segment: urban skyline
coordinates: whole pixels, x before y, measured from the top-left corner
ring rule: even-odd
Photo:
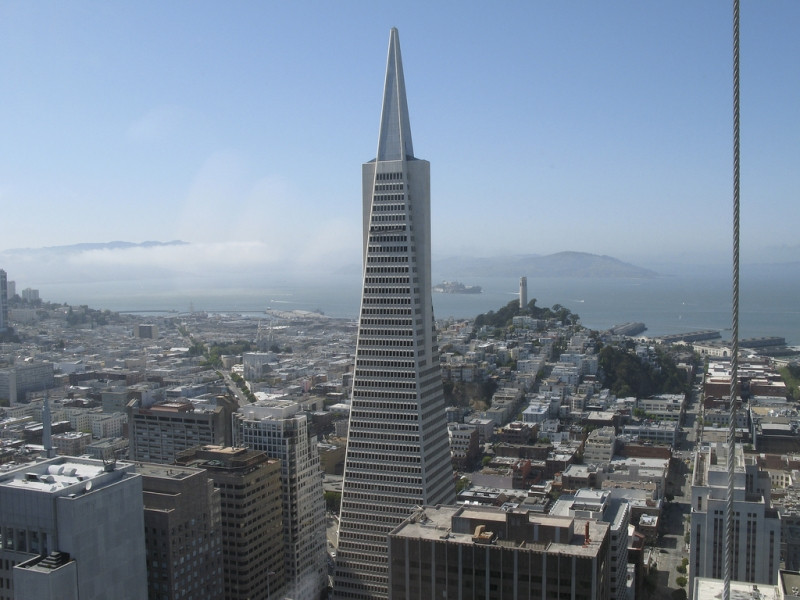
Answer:
[[[201,2],[188,14],[177,5],[108,7],[85,4],[5,4],[0,9],[0,73],[9,91],[0,120],[6,138],[16,141],[0,150],[0,203],[12,210],[0,251],[92,241],[186,239],[193,247],[88,253],[70,267],[87,269],[111,262],[122,265],[224,265],[232,253],[251,267],[336,267],[357,248],[352,165],[373,141],[368,122],[358,117],[377,101],[369,84],[381,65],[368,54],[389,24],[403,29],[417,68],[409,84],[421,106],[415,121],[418,134],[435,163],[434,256],[474,253],[586,251],[640,262],[669,255],[679,260],[724,262],[729,255],[730,141],[730,18],[728,5],[689,3],[549,6],[539,2],[516,7],[512,15],[475,4],[459,5],[459,11],[409,2],[400,7],[241,4],[225,12]],[[743,260],[798,259],[792,203],[797,184],[798,82],[790,76],[798,49],[799,6],[788,1],[742,7]],[[311,178],[305,171],[307,161],[325,157]],[[103,214],[103,228],[96,227],[86,214]],[[298,231],[304,234],[302,249],[294,241]],[[659,240],[653,240],[653,223],[658,223]],[[562,236],[566,219],[571,236]]]

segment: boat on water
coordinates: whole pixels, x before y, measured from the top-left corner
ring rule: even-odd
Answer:
[[[433,292],[441,293],[460,294],[478,294],[482,292],[481,286],[474,285],[472,286],[467,286],[460,282],[456,281],[445,281],[432,287]]]

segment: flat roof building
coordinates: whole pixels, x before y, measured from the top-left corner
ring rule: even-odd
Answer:
[[[530,510],[512,507],[456,506],[426,506],[413,514],[389,534],[390,595],[394,600],[426,598],[580,598],[595,600],[609,599],[609,524],[587,519],[564,516],[545,516]]]
[[[220,490],[215,487],[206,470],[187,466],[178,467],[151,463],[138,463],[137,472],[142,476],[149,598],[164,600],[192,597],[201,597],[206,600],[223,600],[223,590],[220,502]]]
[[[63,600],[104,600],[108,598],[147,598],[147,586],[141,476],[137,474],[132,463],[109,463],[87,458],[57,457],[35,463],[29,463],[0,473],[0,579],[4,584],[0,589],[0,600]]]

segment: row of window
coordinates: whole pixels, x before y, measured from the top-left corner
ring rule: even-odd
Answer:
[[[384,266],[382,267],[366,267],[366,274],[373,274],[378,273],[378,274],[401,273],[409,273],[409,266],[402,266],[394,267]],[[408,240],[402,239],[390,240],[390,241],[394,241],[405,242]],[[391,236],[394,237],[399,237],[397,236]]]
[[[358,367],[368,367],[391,368],[406,368],[413,369],[416,364],[412,361],[403,361],[381,360],[372,360],[358,359]]]
[[[362,308],[361,315],[374,315],[389,316],[398,315],[409,316],[412,314],[410,308]]]
[[[371,277],[367,276],[364,281],[365,285],[373,285],[377,284],[392,285],[409,285],[410,281],[408,276],[404,277]]]
[[[412,319],[375,319],[361,318],[361,325],[380,325],[387,326],[410,327],[412,326]]]
[[[355,411],[351,414],[356,418],[360,419],[373,420],[407,421],[418,421],[418,414],[395,413],[391,413],[380,411]]]
[[[409,245],[397,246],[387,246],[378,244],[376,245],[370,245],[368,248],[368,254],[383,253],[408,253]]]
[[[416,375],[414,371],[376,371],[360,369],[356,369],[355,374],[356,379],[364,377],[368,378],[389,379],[413,379]],[[361,385],[362,381],[357,381],[356,386]]]
[[[362,442],[350,441],[347,449],[355,451],[361,450],[380,451],[383,453],[402,453],[411,452],[412,455],[402,457],[406,460],[419,463],[420,459],[417,448],[408,444],[390,444],[373,441]]]
[[[395,432],[389,433],[377,433],[369,430],[359,431],[352,429],[348,434],[348,440],[358,438],[374,441],[379,440],[384,440],[392,442],[406,442],[415,444],[419,444],[419,435],[408,435]]]
[[[407,297],[405,298],[393,298],[382,296],[378,297],[363,297],[363,304],[382,305],[390,305],[394,304],[405,305],[411,304],[411,299]],[[415,303],[419,303],[419,299],[415,299]]]
[[[383,429],[397,431],[419,431],[419,425],[408,425],[389,422],[390,423],[355,421],[351,419],[350,426],[352,431],[358,430],[367,431]]]
[[[406,204],[377,204],[372,207],[373,212],[404,212],[406,208]],[[409,206],[409,211],[411,208]]]
[[[377,191],[398,191],[403,189],[403,184],[401,181],[400,183],[382,184],[377,184],[373,187]]]
[[[353,399],[356,403],[362,399],[367,398],[375,398],[383,400],[389,399],[406,400],[417,400],[417,392],[380,391],[356,390],[356,392]]]
[[[362,388],[381,388],[389,390],[390,389],[417,389],[417,383],[414,381],[410,382],[396,381],[362,381],[356,380],[354,383],[354,395],[358,394]]]
[[[386,346],[414,347],[414,340],[403,340],[381,339],[374,340],[363,338],[359,338],[359,346],[376,346],[381,347]]]
[[[373,462],[365,463],[358,462],[358,460],[375,461],[385,461],[389,459],[395,459],[398,457],[389,457],[384,454],[374,454],[370,452],[351,452],[348,458],[348,468],[369,468],[370,465],[377,465]],[[413,467],[405,465],[391,464],[381,465],[381,471],[394,471],[398,473],[420,473],[420,467]],[[410,456],[407,458],[412,461],[414,457]],[[418,457],[415,462],[421,462]],[[357,461],[351,463],[350,460]]]
[[[396,202],[405,201],[405,194],[395,194],[377,193],[373,195],[373,205],[378,202]],[[390,190],[377,190],[379,192],[392,191]]]
[[[371,225],[369,229],[369,233],[393,232],[397,232],[411,230],[410,225]]]
[[[407,255],[401,256],[376,256],[372,254],[368,254],[367,259],[367,263],[407,263],[409,259]],[[416,261],[416,256],[412,257],[414,262]]]
[[[376,180],[381,181],[394,180],[398,180],[403,181],[403,175],[402,171],[400,172],[394,172],[376,173]]]

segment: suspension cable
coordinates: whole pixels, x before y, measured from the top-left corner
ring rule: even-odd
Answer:
[[[733,272],[732,327],[729,426],[727,445],[727,471],[728,479],[725,516],[725,554],[723,584],[723,600],[730,600],[730,584],[733,568],[733,502],[735,461],[736,423],[737,410],[736,401],[738,390],[739,302],[739,289],[740,179],[740,127],[739,34],[739,21],[740,13],[739,0],[733,0]]]

